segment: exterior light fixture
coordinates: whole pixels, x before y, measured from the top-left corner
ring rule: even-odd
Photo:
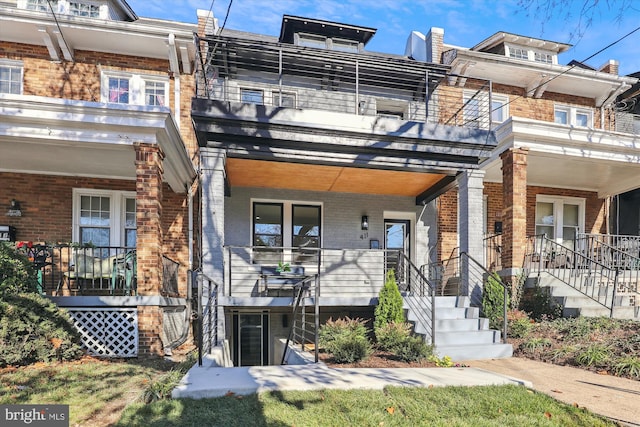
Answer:
[[[7,210],[6,216],[17,217],[21,217],[22,215],[20,205],[18,201],[14,199],[10,200],[10,205],[8,211]]]
[[[364,230],[368,230],[369,226],[368,220],[368,216],[364,215],[361,219],[361,229]]]

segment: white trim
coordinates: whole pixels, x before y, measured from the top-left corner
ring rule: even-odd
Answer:
[[[14,95],[22,95],[24,88],[24,66],[23,61],[19,60],[14,60],[1,58],[0,61],[0,67],[4,67],[8,68],[19,69],[20,71],[20,84],[19,93],[15,94],[11,92],[0,92],[5,94]]]
[[[101,86],[100,90],[101,96],[101,102],[113,104],[150,106],[154,107],[169,108],[170,104],[169,88],[169,79],[163,76],[150,74],[143,74],[126,72],[115,70],[101,70]],[[129,100],[128,104],[113,102],[109,101],[109,78],[129,79]],[[146,103],[146,95],[145,91],[147,82],[151,82],[164,84],[164,93],[165,101],[163,106],[153,106]]]
[[[110,190],[79,188],[73,188],[72,197],[72,242],[79,242],[79,231],[80,227],[79,220],[81,201],[82,196],[110,197],[110,218],[111,222],[110,227],[110,246],[123,246],[125,238],[125,230],[124,226],[125,216],[125,199],[130,198],[136,199],[136,193],[130,191]]]
[[[559,104],[554,104],[554,123],[564,125],[568,125],[583,128],[587,128],[592,129],[594,126],[594,119],[593,110],[587,107]],[[567,113],[567,123],[563,123],[555,121],[555,115],[557,111],[559,111]],[[579,125],[577,121],[577,114],[583,114],[587,115],[587,125],[583,126]]]

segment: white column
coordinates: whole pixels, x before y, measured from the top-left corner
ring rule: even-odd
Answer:
[[[202,222],[202,271],[221,286],[224,284],[224,223],[225,199],[224,195],[225,183],[225,164],[226,156],[223,150],[205,148],[201,150],[201,174],[202,196],[201,206]]]

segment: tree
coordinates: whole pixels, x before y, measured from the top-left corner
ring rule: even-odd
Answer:
[[[394,270],[391,269],[387,272],[385,284],[379,293],[379,300],[374,312],[374,331],[382,327],[391,322],[395,322],[400,323],[405,322],[405,318],[403,308],[403,300],[396,281]]]

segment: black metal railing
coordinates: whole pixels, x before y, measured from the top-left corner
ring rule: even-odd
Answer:
[[[200,271],[192,271],[191,276],[192,300],[192,310],[194,318],[194,335],[197,339],[198,355],[198,365],[202,367],[202,355],[211,353],[212,348],[219,345],[219,327],[220,323],[219,314],[219,292],[221,287],[217,282],[210,278]]]
[[[468,297],[470,306],[479,308],[482,315],[482,297],[485,283],[490,280],[501,286],[503,294],[503,301],[501,327],[502,341],[506,343],[507,333],[508,287],[498,275],[489,271],[484,265],[464,251],[448,259],[422,267],[422,271],[428,271],[435,288],[436,295],[449,296]],[[452,252],[456,254],[457,249]]]
[[[400,289],[405,294],[404,300],[409,308],[415,315],[420,326],[416,325],[416,328],[427,332],[425,340],[430,341],[432,345],[435,343],[435,287],[428,279],[421,269],[415,266],[403,252],[398,251],[397,256],[398,261],[395,269],[397,282]]]
[[[314,359],[317,364],[319,357],[319,352],[318,339],[320,323],[319,302],[320,290],[319,273],[306,277],[294,285],[294,289],[292,315],[292,323],[290,331],[284,347],[281,364],[285,364],[290,342],[294,346],[299,345],[302,352],[310,349],[314,351]],[[311,305],[307,304],[309,299],[313,302]]]
[[[527,275],[536,272],[539,278],[542,271],[547,273],[608,309],[612,318],[616,307],[638,306],[640,301],[640,270],[636,268],[630,268],[630,263],[635,264],[636,259],[628,254],[620,254],[619,250],[605,243],[590,238],[576,241],[575,246],[577,250],[564,246],[548,238],[544,235],[529,236],[525,257],[524,267]],[[609,255],[602,255],[608,251]]]
[[[96,246],[68,244],[53,245],[39,244],[26,246],[18,244],[17,249],[25,253],[33,262],[38,274],[39,287],[41,292],[52,296],[93,294],[104,295],[137,295],[137,265],[136,248],[117,246]]]
[[[610,268],[618,268],[628,270],[636,270],[640,269],[640,236],[600,234],[580,233],[574,242],[574,250],[584,254]]]
[[[501,270],[502,264],[501,265],[502,245],[502,234],[493,234],[485,237],[483,241],[485,251],[485,264],[486,268],[490,271],[497,271]]]

